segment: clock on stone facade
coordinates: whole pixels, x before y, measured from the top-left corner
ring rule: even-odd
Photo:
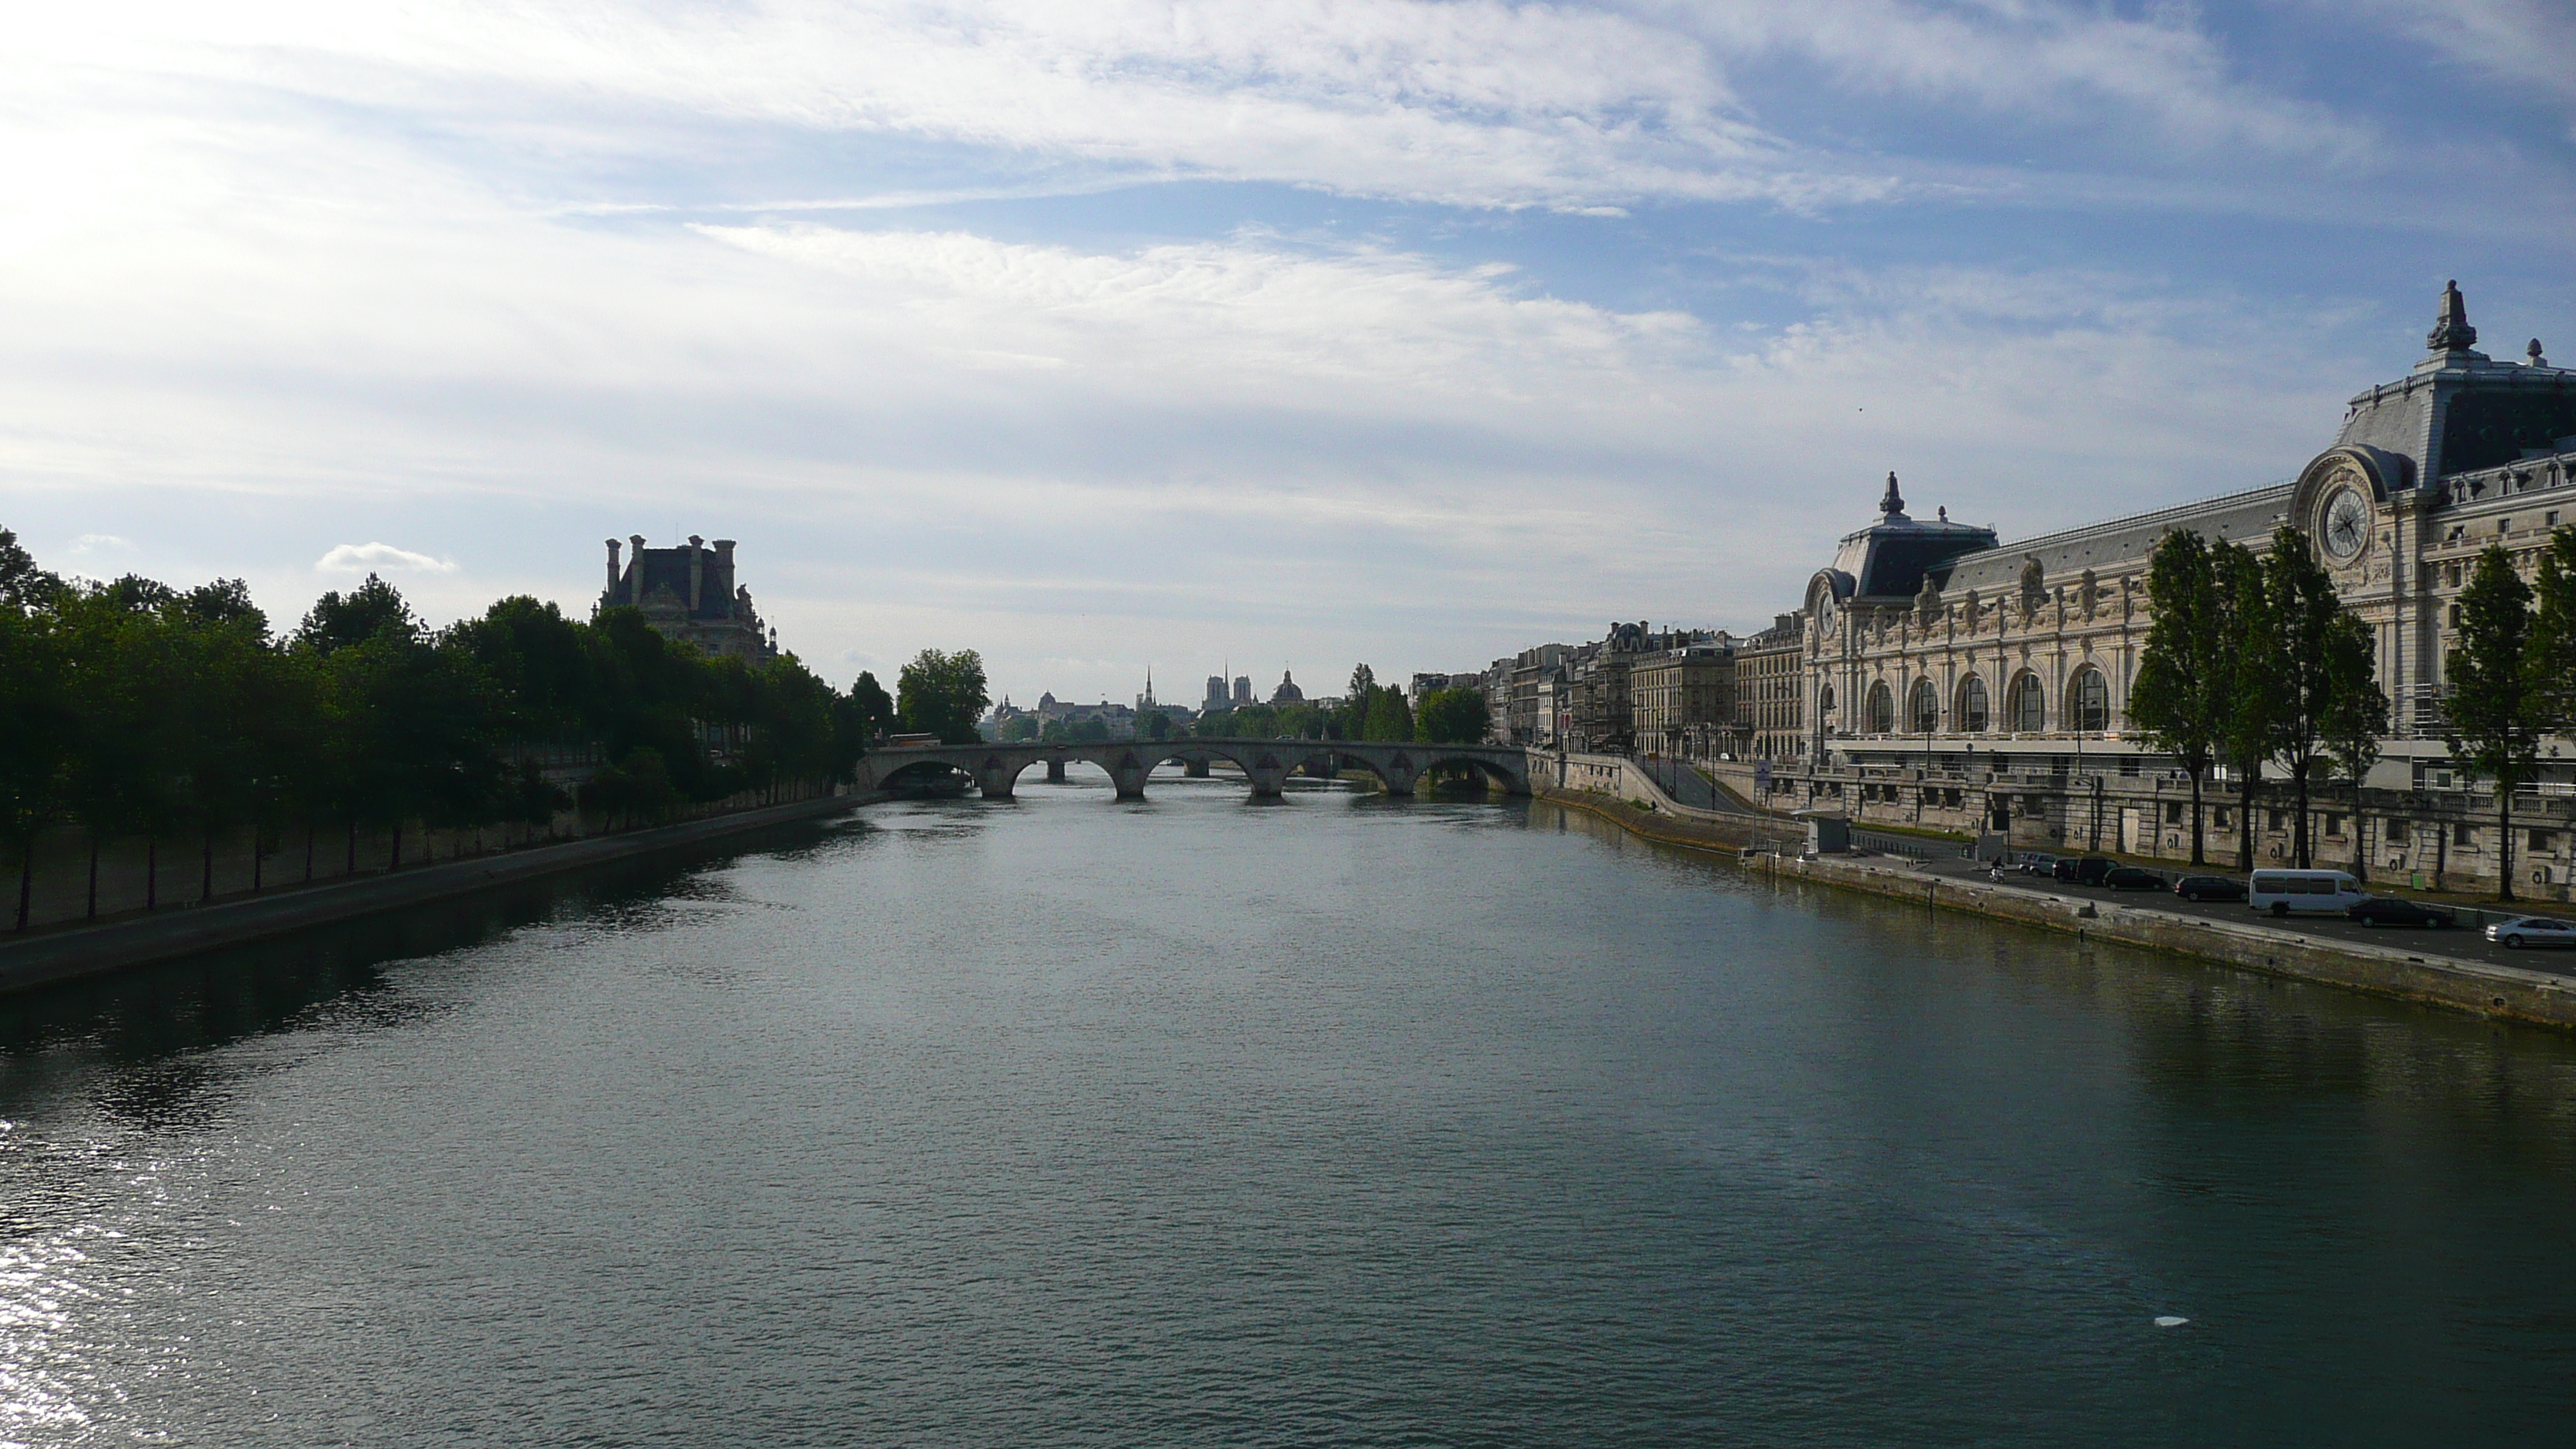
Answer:
[[[2320,513],[2319,542],[2327,557],[2338,564],[2349,564],[2359,556],[2368,542],[2371,525],[2371,506],[2359,488],[2346,483],[2337,487],[2328,497]]]

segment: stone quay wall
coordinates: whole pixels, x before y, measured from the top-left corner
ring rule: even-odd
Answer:
[[[0,869],[0,942],[7,939],[16,922],[24,868],[29,931],[114,921],[149,912],[191,908],[330,882],[383,875],[395,867],[395,832],[389,829],[352,830],[345,822],[284,829],[263,839],[244,828],[208,839],[195,833],[97,840],[93,879],[91,836],[78,829],[58,829],[39,836],[27,862],[9,857]],[[520,825],[430,830],[415,823],[401,831],[399,869],[500,855],[619,833],[608,818],[567,810],[543,826]],[[667,823],[686,823],[823,797],[829,786],[797,786],[767,796],[751,793],[685,807]]]

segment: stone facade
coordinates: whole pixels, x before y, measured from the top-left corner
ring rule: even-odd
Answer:
[[[1736,722],[1736,660],[1733,650],[1707,646],[1687,646],[1638,656],[1630,664],[1630,690],[1634,727],[1639,748],[1651,751],[1710,753],[1725,751]]]
[[[639,608],[655,630],[671,640],[692,644],[708,654],[761,663],[778,657],[775,631],[764,626],[746,588],[735,582],[734,540],[707,541],[692,535],[682,547],[650,549],[643,535],[631,536],[633,556],[621,566],[621,541],[607,540],[607,583],[598,605],[601,610],[622,606]]]
[[[2535,341],[2524,364],[2497,362],[2476,351],[2463,300],[2447,288],[2429,354],[2404,377],[2354,396],[2338,437],[2291,481],[2004,545],[1990,531],[1910,519],[1892,475],[1876,523],[1845,537],[1834,562],[1811,577],[1798,620],[1803,642],[1801,701],[1819,770],[1785,788],[1838,797],[1884,819],[1893,810],[1953,829],[2004,823],[2030,839],[2161,854],[2183,847],[2176,767],[2135,736],[2126,707],[2147,629],[2146,564],[2155,543],[2178,528],[2263,551],[2284,522],[2305,532],[2348,606],[2375,631],[2379,678],[2392,703],[2391,732],[2358,806],[2347,796],[2321,822],[2325,843],[2385,872],[2473,874],[2493,831],[2455,784],[2441,737],[2442,662],[2457,623],[2455,599],[2478,552],[2502,542],[2528,571],[2552,529],[2576,522],[2576,372],[2548,366]],[[2525,885],[2566,885],[2567,797],[2576,794],[2576,748],[2561,740],[2545,748]],[[2263,820],[2257,855],[2276,859],[2293,823]],[[2223,803],[2210,835],[2234,840]],[[1778,735],[1757,727],[1757,753]]]

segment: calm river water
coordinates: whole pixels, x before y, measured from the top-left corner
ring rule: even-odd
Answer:
[[[0,1007],[0,1444],[1448,1445],[2539,1444],[2576,1434],[2576,1043],[1837,895],[1773,888],[1536,805],[1388,801],[1325,785],[1258,807],[1233,782],[1158,779],[1145,806],[1029,779],[1019,802],[894,805],[728,857],[639,869]]]

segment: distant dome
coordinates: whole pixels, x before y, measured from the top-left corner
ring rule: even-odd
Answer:
[[[1283,679],[1270,698],[1273,705],[1304,703],[1305,697],[1299,687],[1294,684],[1291,671],[1283,671]]]

